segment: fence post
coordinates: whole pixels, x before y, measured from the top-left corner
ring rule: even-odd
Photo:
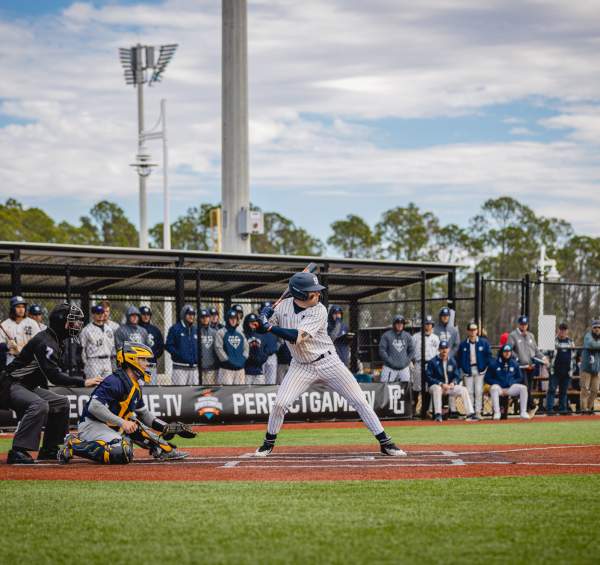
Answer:
[[[481,331],[481,276],[479,272],[475,272],[474,275],[474,319],[480,331]]]
[[[526,273],[524,280],[524,310],[523,314],[530,318],[530,304],[531,284],[530,275]]]
[[[448,298],[447,303],[448,307],[452,309],[452,310],[456,310],[456,272],[457,271],[453,270],[448,273],[448,278],[447,282],[448,286]]]
[[[70,304],[71,302],[71,270],[68,264],[65,269],[65,280],[66,298],[66,302]],[[71,377],[73,373],[72,350],[72,343],[70,335],[66,341],[66,349],[68,364],[68,373]]]
[[[321,293],[321,301],[327,309],[329,305],[328,286],[328,279],[329,263],[324,263],[322,268],[320,270],[321,280],[321,284],[326,287]]]
[[[21,274],[20,261],[21,257],[19,248],[15,248],[11,256],[11,291],[13,296],[21,295]]]
[[[350,345],[351,349],[350,368],[355,375],[358,371],[358,350],[359,328],[359,305],[357,300],[353,299],[350,303],[349,308],[349,322],[350,332],[354,333],[355,335]]]
[[[198,337],[197,342],[197,366],[200,387],[203,383],[202,354],[202,331],[200,319],[201,299],[201,275],[200,270],[196,270],[196,315],[197,333]]]
[[[426,272],[421,270],[420,295],[421,321],[421,363],[420,361],[421,369],[421,418],[425,420],[428,402],[426,390],[425,368],[426,364],[425,358],[426,352],[426,346],[424,330],[424,322],[426,315]],[[412,386],[410,396],[412,402]],[[449,289],[450,287],[450,277],[449,279]],[[412,404],[411,406],[411,413],[412,411]]]
[[[184,275],[182,269],[184,265],[184,256],[179,256],[176,267],[175,286],[175,293],[176,309],[175,316],[178,321],[179,318],[179,313],[183,307],[185,302],[185,282]]]
[[[480,332],[485,326],[485,319],[486,311],[485,313],[486,301],[486,281],[485,277],[481,277],[480,282],[480,305],[481,303],[480,309],[481,325]]]

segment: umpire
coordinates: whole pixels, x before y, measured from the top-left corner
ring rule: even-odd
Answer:
[[[61,370],[59,363],[62,345],[67,338],[75,338],[81,330],[83,323],[83,313],[77,306],[66,303],[53,308],[49,318],[49,328],[35,335],[25,346],[18,357],[7,368],[0,379],[0,406],[15,410],[20,423],[14,436],[12,448],[8,453],[7,464],[31,464],[35,462],[28,452],[39,450],[38,460],[56,460],[59,446],[68,431],[69,405],[67,397],[56,394],[48,389],[48,380],[54,384],[71,387],[84,386],[94,386],[103,380],[99,377],[87,379],[70,376]],[[43,443],[40,450],[40,440],[43,427],[45,430]]]

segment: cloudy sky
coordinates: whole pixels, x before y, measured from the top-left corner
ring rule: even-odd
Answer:
[[[251,199],[264,209],[279,211],[324,240],[332,221],[354,212],[375,223],[383,210],[413,201],[447,221],[464,224],[486,198],[509,194],[532,206],[539,213],[569,219],[580,233],[600,236],[600,0],[368,0],[248,0]],[[220,198],[220,2],[216,0],[109,1],[75,2],[60,0],[0,0],[0,198],[13,197],[46,210],[56,218],[75,222],[100,198],[118,201],[137,223],[137,178],[130,166],[136,151],[136,102],[134,89],[124,84],[117,48],[140,44],[179,43],[179,48],[161,83],[147,90],[146,121],[151,124],[158,116],[160,98],[167,98],[173,217],[200,202],[217,202]],[[160,171],[149,180],[151,223],[162,220]],[[161,143],[152,141],[151,150],[158,160]]]

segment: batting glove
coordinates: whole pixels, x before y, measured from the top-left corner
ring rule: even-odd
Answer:
[[[265,316],[267,320],[271,318],[272,317],[274,313],[274,309],[270,306],[266,306],[261,309],[261,310],[259,314],[259,317]]]
[[[269,317],[261,313],[259,316],[260,330],[263,332],[267,332],[271,330],[272,329],[272,325],[269,321]]]

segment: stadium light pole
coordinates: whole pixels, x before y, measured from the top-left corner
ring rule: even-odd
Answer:
[[[133,47],[119,49],[120,60],[124,71],[126,85],[132,85],[137,88],[138,138],[138,150],[135,161],[131,166],[135,167],[139,177],[139,248],[148,249],[147,201],[146,190],[146,180],[155,164],[151,162],[151,158],[144,144],[146,137],[144,127],[144,97],[143,88],[146,83],[151,87],[155,82],[160,82],[167,66],[171,60],[177,48],[177,44],[161,45],[158,49],[158,58],[155,57],[155,47],[138,44]],[[166,163],[162,164],[166,167]]]

